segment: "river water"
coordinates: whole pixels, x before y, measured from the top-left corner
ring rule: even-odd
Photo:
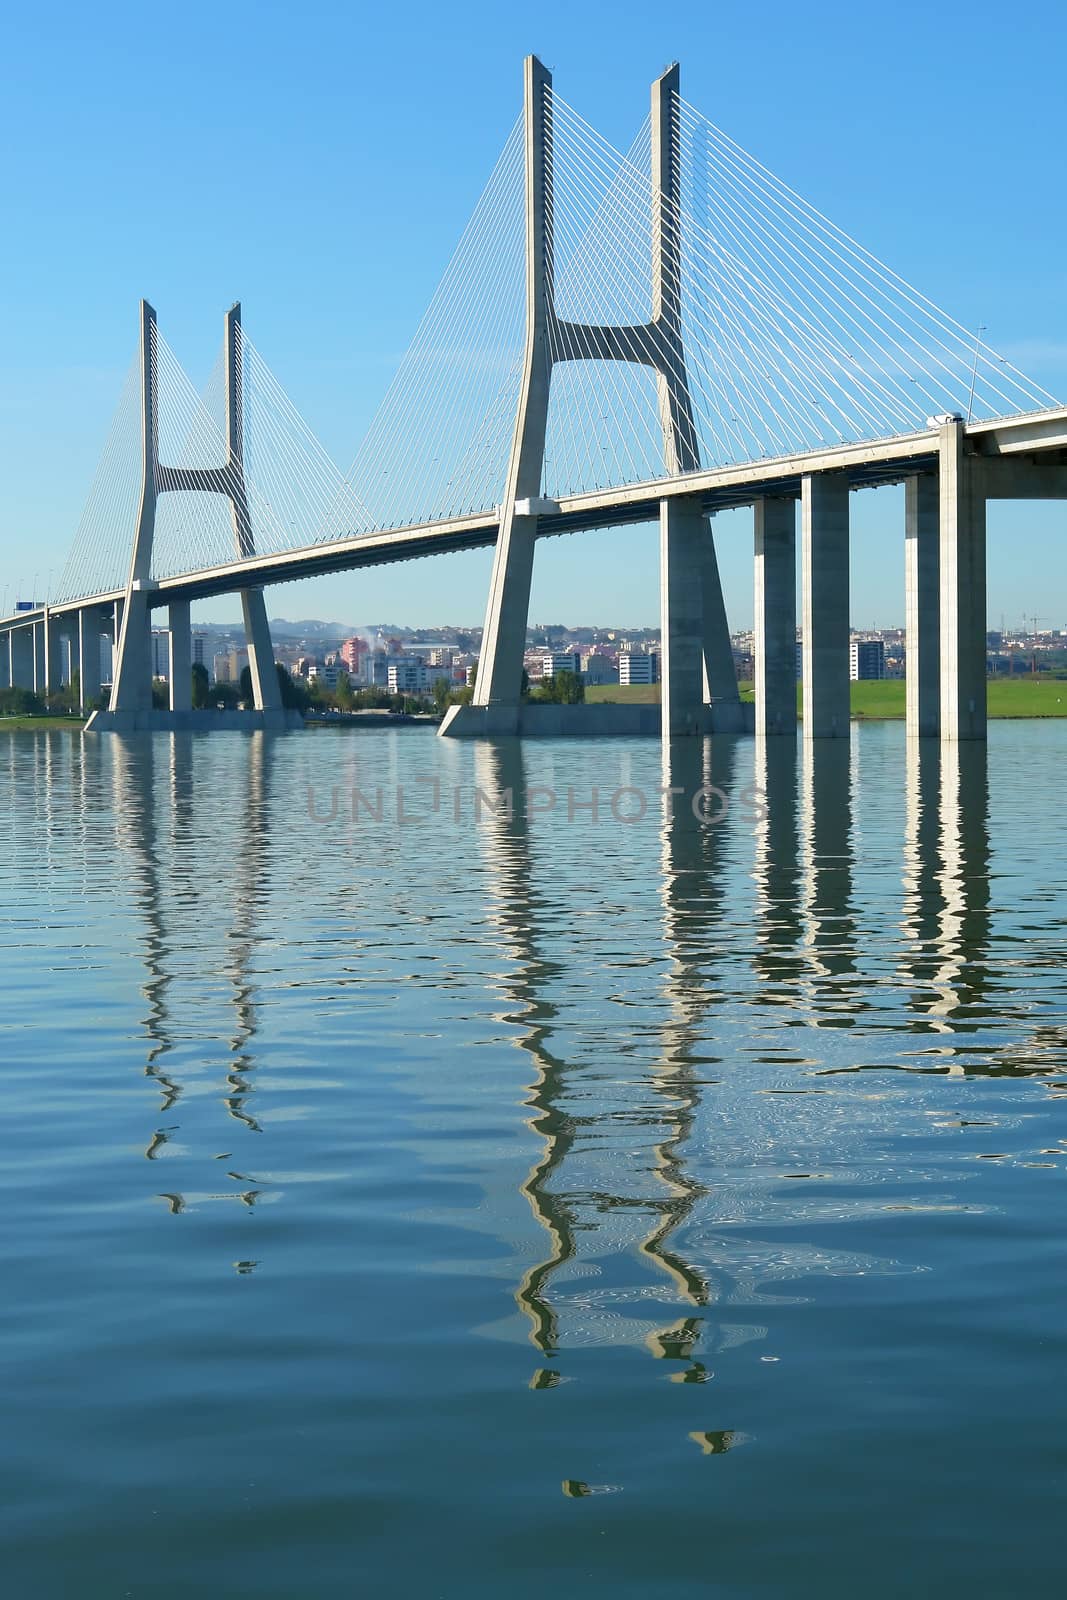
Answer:
[[[1067,1163],[1067,724],[999,723],[985,749],[908,748],[899,724],[856,728],[851,748],[687,741],[664,759],[653,740],[454,744],[420,730],[86,739],[65,733],[0,733],[0,1359],[5,1377],[0,1474],[0,1573],[8,1600],[399,1597],[879,1596],[1060,1594],[1067,1429],[1064,1186]]]

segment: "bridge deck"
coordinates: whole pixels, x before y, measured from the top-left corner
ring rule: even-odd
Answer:
[[[896,482],[937,466],[937,433],[927,431],[724,468],[710,469],[618,488],[560,497],[557,509],[540,517],[539,536],[546,537],[655,520],[662,499],[698,495],[706,512],[711,513],[749,504],[764,496],[797,496],[805,474],[844,471],[853,487],[869,487]],[[245,559],[162,580],[152,594],[153,607],[181,599],[200,599],[236,591],[245,586],[267,586],[332,573],[494,545],[499,533],[496,512],[372,533]],[[966,432],[981,456],[1047,459],[1055,452],[1067,451],[1067,408],[968,425]],[[124,597],[123,588],[58,604],[51,610],[61,614],[93,604],[104,606]],[[42,615],[40,609],[0,618],[0,630],[27,625]]]

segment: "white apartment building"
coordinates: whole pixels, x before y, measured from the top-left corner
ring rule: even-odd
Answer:
[[[581,669],[581,660],[580,653],[576,651],[568,652],[547,652],[542,656],[541,665],[541,678],[553,678],[561,672],[569,672],[579,676]]]
[[[850,641],[850,677],[851,681],[866,680],[880,680],[886,677],[885,643],[882,639],[855,640]]]
[[[451,672],[449,667],[441,665],[429,665],[420,658],[405,657],[402,661],[394,661],[388,668],[388,690],[394,694],[421,694],[432,692],[434,683],[440,679],[451,682]]]
[[[651,651],[646,653],[624,652],[619,655],[619,682],[621,686],[641,684],[653,684],[658,682],[658,652]]]

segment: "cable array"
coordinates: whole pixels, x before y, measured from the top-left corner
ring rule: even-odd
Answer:
[[[625,155],[616,150],[550,89],[546,89],[548,340],[552,366],[543,478],[548,497],[650,481],[687,466],[664,438],[664,396],[686,420],[688,465],[724,466],[922,430],[931,412],[986,420],[1059,403],[859,245],[683,100],[676,98],[678,197],[658,197],[652,179],[652,128],[648,118]],[[224,351],[200,396],[153,324],[160,468],[152,576],[159,579],[230,562],[240,553],[275,554],[364,533],[492,512],[502,497],[520,387],[526,326],[524,123],[517,121],[347,476],[341,475],[252,343],[236,330],[242,407],[237,452],[228,453]],[[139,366],[133,362],[56,596],[68,600],[121,587],[128,573],[141,473]],[[182,470],[213,468],[223,493],[185,486]]]
[[[515,125],[414,338],[356,456],[348,477],[355,500],[368,509],[374,529],[387,529],[491,510],[501,499],[519,388],[525,325],[524,156],[522,119]],[[338,537],[343,531],[335,522],[325,537]]]
[[[974,421],[1057,405],[1057,401],[838,228],[686,102],[676,100],[681,136],[682,210],[687,282],[698,305],[713,290],[743,333],[750,353],[741,399],[746,408],[746,437],[759,437],[757,418],[767,416],[770,399],[780,400],[783,433],[804,447],[837,440],[877,438],[924,428],[929,413],[953,413]],[[751,379],[762,376],[767,397],[761,409]]]
[[[626,362],[593,358],[593,339],[574,326],[553,336],[554,369],[543,492],[558,495],[653,479],[666,470],[653,367],[690,402],[700,462],[706,467],[739,463],[920,430],[931,413],[954,413],[973,420],[1055,405],[1056,401],[842,233],[683,101],[677,100],[680,203],[661,203],[658,219],[665,257],[676,264],[682,347],[664,352],[651,329],[655,248],[650,123],[646,121],[629,153],[621,155],[556,95],[549,92],[553,160],[552,257],[557,315],[566,322],[618,327]]]
[[[115,590],[124,584],[128,574],[141,485],[140,358],[135,356],[128,370],[121,393],[73,541],[53,596],[53,602],[61,603]]]

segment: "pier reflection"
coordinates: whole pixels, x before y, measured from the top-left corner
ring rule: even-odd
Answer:
[[[955,1074],[1028,1073],[1026,1040],[1033,1037],[1033,1016],[1013,1005],[1010,993],[994,977],[991,954],[991,858],[987,748],[982,742],[941,745],[934,741],[914,739],[907,747],[901,974],[909,986],[909,1026],[914,1033],[940,1036],[940,1042],[923,1053],[933,1070]],[[989,1023],[1012,1020],[1021,1025],[1022,1038],[1007,1056],[990,1032]]]
[[[796,1002],[796,985],[806,967],[800,949],[803,933],[800,908],[799,758],[796,743],[788,738],[757,739],[754,760],[754,789],[759,799],[755,832],[755,907],[753,963],[762,1002],[772,1006],[793,1006]]]
[[[799,982],[798,1001],[809,1025],[821,1028],[855,1026],[857,1015],[869,1005],[857,976],[856,919],[852,902],[854,866],[853,809],[853,754],[849,740],[822,739],[809,742],[803,749],[801,772],[800,880],[797,892],[804,966]],[[768,792],[768,811],[773,812],[777,796]]]

